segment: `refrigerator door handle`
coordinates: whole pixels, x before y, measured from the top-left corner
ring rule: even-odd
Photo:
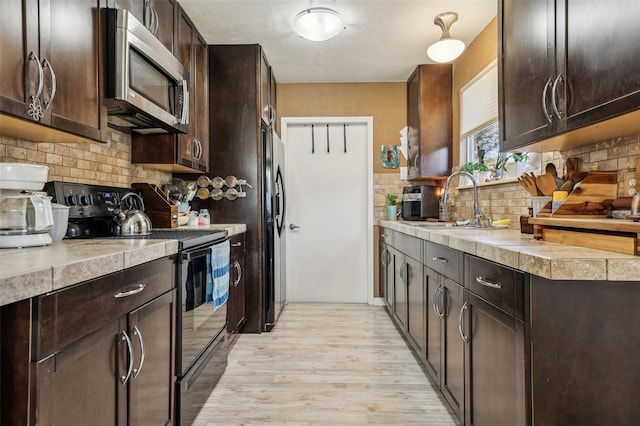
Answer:
[[[282,174],[280,166],[278,166],[276,174],[276,179],[275,181],[277,186],[280,190],[276,195],[276,218],[278,235],[281,236],[282,232],[285,223],[286,205],[286,197],[284,183]],[[280,209],[280,199],[282,202],[282,209]],[[283,195],[280,197],[280,193]]]

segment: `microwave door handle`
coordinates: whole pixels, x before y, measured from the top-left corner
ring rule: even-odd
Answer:
[[[189,118],[189,93],[187,84],[187,80],[182,79],[181,84],[182,90],[182,112],[180,120],[180,124],[188,124]]]

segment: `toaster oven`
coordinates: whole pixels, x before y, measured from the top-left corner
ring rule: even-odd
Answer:
[[[408,186],[403,189],[402,200],[402,208],[401,215],[404,220],[425,220],[429,218],[439,218],[439,196],[440,188],[435,186],[423,185]]]

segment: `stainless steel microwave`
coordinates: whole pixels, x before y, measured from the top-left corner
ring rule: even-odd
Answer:
[[[106,39],[105,43],[106,61],[106,101],[109,125],[120,130],[142,133],[188,133],[189,115],[189,96],[188,89],[189,73],[183,65],[149,30],[128,11],[120,9],[105,9],[106,17]]]

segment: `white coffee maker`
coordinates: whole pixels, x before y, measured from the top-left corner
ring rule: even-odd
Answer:
[[[48,177],[48,167],[23,163],[0,163],[0,248],[15,248],[41,246],[51,244],[52,240],[49,231],[53,226],[53,216],[51,202],[46,192],[42,192]]]

